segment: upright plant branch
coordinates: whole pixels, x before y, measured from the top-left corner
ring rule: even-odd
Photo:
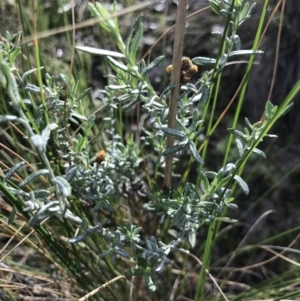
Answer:
[[[187,0],[181,0],[178,4],[177,14],[176,19],[175,36],[174,43],[174,48],[172,64],[173,67],[171,77],[171,85],[175,85],[175,88],[171,90],[169,102],[169,110],[168,127],[174,129],[176,124],[177,102],[179,93],[180,85],[180,78],[181,68],[183,49],[184,38],[185,26],[187,11],[186,12],[187,4]],[[164,187],[171,187],[172,173],[172,160],[174,156],[170,155],[166,157],[165,177],[164,182]],[[174,145],[174,136],[167,136],[167,149]]]

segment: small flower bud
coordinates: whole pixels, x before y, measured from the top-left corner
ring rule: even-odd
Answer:
[[[95,161],[99,164],[103,162],[104,161],[105,161],[106,156],[106,152],[104,150],[100,150],[96,155],[96,157]]]

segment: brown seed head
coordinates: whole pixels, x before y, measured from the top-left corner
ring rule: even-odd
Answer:
[[[181,69],[184,71],[186,71],[190,70],[190,69],[193,65],[189,57],[182,57],[182,65]]]
[[[189,81],[192,75],[198,72],[198,67],[192,63],[191,59],[188,57],[184,57],[186,56],[182,57],[181,70],[180,83],[183,84],[187,84]],[[167,66],[166,71],[170,76],[172,73],[173,66],[172,65],[168,65],[170,66]]]
[[[189,76],[185,75],[186,76],[182,75],[180,81],[181,84],[187,84],[189,82],[190,78]]]
[[[191,70],[190,68],[190,73],[193,74],[197,73],[198,72],[198,68],[197,65],[192,65]]]
[[[170,76],[172,72],[172,65],[168,65],[166,69],[166,71]]]
[[[95,161],[99,164],[104,161],[105,161],[106,156],[106,152],[104,150],[100,150],[96,155],[96,157]]]

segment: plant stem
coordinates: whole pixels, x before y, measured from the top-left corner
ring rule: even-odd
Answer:
[[[184,37],[186,17],[187,0],[180,0],[178,5],[176,21],[173,58],[172,62],[172,66],[171,85],[175,85],[175,88],[171,90],[169,102],[169,109],[168,128],[175,128],[176,120],[177,107],[177,103],[180,87],[180,78],[181,68],[183,49]],[[166,156],[166,163],[164,185],[166,187],[171,187],[172,173],[172,162],[173,156]],[[174,143],[174,136],[167,136],[167,148],[173,147]]]

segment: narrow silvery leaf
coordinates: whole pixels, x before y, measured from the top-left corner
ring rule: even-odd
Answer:
[[[190,127],[190,132],[195,132],[197,128],[197,127],[201,121],[199,117],[200,117],[199,114],[198,110],[194,110],[192,120]]]
[[[68,239],[68,242],[73,244],[76,243],[80,242],[81,241],[91,234],[99,229],[100,227],[101,226],[97,225],[93,227],[90,227],[88,230],[81,234],[75,237]]]
[[[39,69],[35,68],[33,69],[32,69],[24,73],[23,72],[22,79],[23,83],[25,83],[27,79],[27,78],[30,74],[34,73]],[[44,68],[45,67],[40,67],[40,70]]]
[[[152,252],[153,252],[152,245],[150,240],[146,239],[146,245],[148,250]]]
[[[255,148],[254,147],[253,152],[263,157],[263,158],[267,158],[266,157],[265,153],[261,150],[257,148]]]
[[[20,168],[26,164],[26,162],[24,161],[22,161],[18,163],[11,167],[10,169],[3,179],[3,183],[6,183],[15,172]]]
[[[227,10],[223,9],[221,9],[219,13],[220,13],[221,16],[227,19],[229,16],[229,12]]]
[[[27,122],[23,119],[16,116],[10,115],[3,115],[5,116],[1,116],[0,119],[0,123],[13,122],[19,122],[23,123]]]
[[[85,121],[87,121],[87,118],[84,116],[75,112],[71,112],[72,120],[76,120],[72,117],[75,117],[80,120]],[[91,117],[90,119],[89,117],[88,123],[94,122],[93,121],[93,117]]]
[[[205,188],[205,190],[208,190],[209,188],[209,184],[210,186],[208,179],[205,174],[201,169],[198,169],[197,171],[198,175],[202,181],[203,184]]]
[[[178,129],[181,130],[183,132],[187,132],[187,129],[184,123],[177,119],[176,122],[176,127],[180,128]]]
[[[161,63],[164,58],[164,56],[160,56],[157,58],[152,62],[145,68],[143,70],[141,74],[142,76],[158,65]]]
[[[74,179],[77,174],[78,170],[78,166],[73,166],[71,167],[67,170],[67,172],[65,178],[69,183],[71,183],[73,179]]]
[[[210,93],[210,89],[208,85],[204,85],[202,89],[201,97],[200,97],[197,107],[200,110],[202,110],[205,106],[206,105],[208,100],[209,100]]]
[[[153,251],[157,253],[159,252],[159,250],[156,239],[154,236],[151,236],[150,239],[149,239],[152,245]]]
[[[82,220],[81,226],[84,231],[88,231],[89,227],[89,222],[87,218],[85,217],[83,217]]]
[[[212,65],[216,63],[216,59],[212,58],[202,57],[196,57],[192,59],[192,62],[197,65]]]
[[[68,181],[64,178],[60,176],[56,177],[55,178],[51,180],[53,184],[57,184],[60,188],[62,193],[65,197],[67,197],[71,195],[71,187]]]
[[[259,50],[236,50],[238,51],[234,51],[229,54],[229,57],[241,55],[253,55],[265,53],[263,51]]]
[[[96,2],[95,5],[101,17],[105,19],[105,20],[100,21],[100,23],[99,23],[101,27],[104,25],[106,26],[102,28],[108,28],[109,33],[110,32],[113,30],[117,30],[115,22],[115,18],[112,18],[112,17],[109,11],[105,9],[103,5],[98,2]],[[114,5],[113,7],[113,11],[115,9]]]
[[[44,198],[48,197],[51,193],[50,191],[46,190],[38,190],[33,192],[35,198]]]
[[[162,151],[162,156],[167,156],[172,154],[176,154],[175,153],[180,151],[187,147],[188,143],[188,139],[185,139],[184,141],[169,148],[163,152]]]
[[[91,54],[107,56],[120,58],[124,58],[125,57],[122,53],[113,51],[106,50],[104,49],[100,49],[92,47],[84,46],[76,46],[75,48],[81,51],[86,52]]]
[[[206,171],[205,174],[208,178],[213,179],[217,176],[217,173],[212,171]]]
[[[235,223],[239,221],[235,219],[231,219],[227,217],[217,217],[214,219],[222,222],[231,223]]]
[[[36,178],[36,177],[48,175],[49,174],[49,170],[45,169],[40,169],[42,170],[39,170],[33,173],[29,176],[22,182],[19,185],[19,187],[22,187],[28,184]]]
[[[222,194],[224,192],[223,196],[224,196],[224,199],[228,199],[231,198],[232,192],[232,190],[230,189],[226,189],[224,193],[225,186],[224,188],[223,186],[222,190]],[[233,202],[233,197],[232,200]]]
[[[39,93],[40,93],[40,88],[37,86],[32,84],[28,84],[25,86],[25,90],[29,90],[30,92]]]
[[[243,153],[243,145],[241,141],[239,140],[241,139],[236,139],[235,141],[238,149],[239,155],[239,157],[241,157]]]
[[[82,221],[81,218],[75,215],[68,209],[67,210],[65,213],[64,217],[72,221],[74,224],[81,225]]]
[[[200,93],[194,95],[191,99],[192,102],[196,102],[200,100],[202,95],[201,91]]]
[[[180,207],[175,213],[172,218],[171,220],[172,224],[178,226],[184,222],[186,221],[185,214],[185,213],[182,207]]]
[[[42,221],[49,217],[54,215],[56,213],[52,212],[48,212],[46,213],[36,214],[30,218],[29,222],[29,226],[31,227],[35,227],[36,226]]]
[[[247,184],[240,176],[236,175],[234,176],[234,180],[238,183],[244,194],[248,195],[249,193],[249,188]]]
[[[136,95],[142,93],[140,92],[145,92],[140,89],[132,89],[134,90],[130,90],[129,94],[132,95]]]
[[[91,87],[86,89],[81,93],[80,94],[76,99],[75,102],[76,103],[80,100],[84,98],[85,96],[89,94],[92,89]]]
[[[96,201],[100,199],[101,197],[97,195],[82,194],[82,196],[85,200],[92,201]]]
[[[242,139],[244,142],[247,142],[247,137],[241,132],[235,129],[230,128],[228,129],[229,133],[230,133],[235,135]]]
[[[229,163],[227,164],[219,170],[218,174],[223,174],[221,175],[225,176],[236,167],[235,164],[231,163]]]
[[[213,185],[215,185],[215,188],[216,190],[221,189],[227,185],[227,184],[231,179],[231,177],[229,176],[225,177],[224,178],[222,174],[218,174],[217,179],[216,177],[214,181],[213,180]]]
[[[241,18],[239,19],[243,19],[248,13],[249,9],[249,2],[247,2],[244,4],[239,16]]]
[[[67,85],[68,83],[68,76],[67,76],[64,74],[60,73],[60,75],[59,73],[60,77],[65,84]]]
[[[116,248],[115,247],[114,252],[122,257],[127,258],[125,259],[130,259],[130,255],[129,254],[126,250],[120,248]]]
[[[238,35],[234,35],[234,37],[232,38],[234,45],[235,49],[240,50],[241,48],[241,41],[239,36]]]
[[[236,204],[232,203],[225,203],[225,205],[231,209],[237,209],[238,207]]]
[[[207,208],[216,209],[220,206],[216,203],[213,203],[212,201],[201,201],[198,206],[200,207]]]
[[[141,22],[142,17],[141,15],[137,17],[132,23],[131,27],[130,27],[128,36],[126,40],[126,46],[127,52],[130,47],[130,45],[134,31],[136,31],[137,27],[138,29]]]
[[[197,92],[197,88],[195,87],[196,86],[190,83],[188,83],[184,85],[182,87],[181,85],[181,90],[184,91],[190,91],[195,93]]]
[[[25,191],[17,189],[11,188],[13,187],[8,187],[9,191],[14,194],[17,195],[19,195],[24,196],[28,198],[30,195],[30,194],[25,192]]]
[[[133,39],[132,40],[130,47],[130,53],[129,53],[132,63],[134,63],[136,58],[136,54],[142,37],[143,35],[143,27],[142,22],[139,22],[138,30],[137,31]]]
[[[248,128],[252,130],[253,130],[253,127],[248,118],[245,117],[245,122]]]
[[[209,4],[211,8],[215,13],[219,15],[220,13],[219,2],[214,1],[210,0],[209,3]]]
[[[122,105],[122,110],[126,111],[127,110],[128,110],[134,106],[134,105],[140,101],[142,100],[138,97],[136,99],[123,106]]]
[[[295,103],[291,103],[283,109],[280,113],[280,117],[281,117],[289,112],[292,108],[294,104]]]
[[[184,138],[185,134],[180,131],[170,128],[166,127],[163,127],[161,128],[163,132],[169,135],[179,138]]]
[[[155,268],[156,275],[157,274],[161,274],[163,272],[164,268],[164,261],[161,261]]]
[[[112,249],[110,249],[100,254],[99,257],[100,259],[105,257],[111,253],[112,251]],[[75,243],[73,242],[72,242],[70,243]]]
[[[160,114],[160,122],[163,124],[167,122],[167,120],[169,113],[169,108],[166,108],[162,110]]]
[[[192,248],[194,248],[196,244],[196,231],[190,231],[188,235],[188,239],[190,244]]]
[[[200,188],[204,194],[205,193],[207,192],[207,187],[205,185],[203,180],[201,180],[200,183]]]
[[[161,98],[169,93],[171,89],[172,91],[173,87],[174,89],[176,85],[169,85],[168,87],[163,90],[161,94]]]
[[[219,31],[214,31],[210,33],[212,34],[210,35],[212,35],[218,38],[223,38],[223,34]]]
[[[123,63],[119,62],[112,58],[112,57],[109,56],[107,57],[112,66],[117,67],[115,68],[120,69],[127,72],[128,70],[128,69]]]
[[[195,160],[196,161],[200,164],[204,164],[204,162],[200,155],[199,154],[194,143],[191,140],[188,145],[189,147],[189,149],[192,155]]]
[[[106,87],[111,90],[119,90],[127,88],[130,88],[130,86],[126,85],[110,85]]]
[[[114,97],[114,98],[113,100],[118,103],[121,103],[131,98],[131,96],[129,94],[125,94],[119,97]]]
[[[118,244],[120,243],[121,239],[121,234],[120,230],[116,230],[115,233],[115,243]]]
[[[60,209],[59,206],[59,202],[57,201],[53,201],[49,202],[48,204],[46,204],[42,207],[40,209],[37,214],[39,214],[43,213],[47,211],[51,208],[54,208],[54,210],[52,210],[52,212],[57,211],[61,210]]]
[[[148,289],[149,289],[150,292],[155,292],[156,288],[150,275],[149,274],[145,274],[147,275],[144,275],[144,279]]]
[[[223,66],[227,61],[228,55],[227,57],[227,53],[226,55],[225,53],[221,55],[219,62],[219,66]]]

